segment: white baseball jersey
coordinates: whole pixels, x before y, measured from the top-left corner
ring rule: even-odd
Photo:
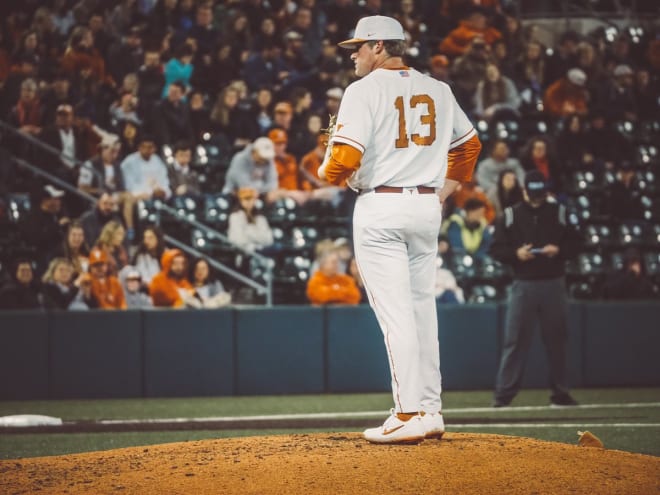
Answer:
[[[406,187],[421,185],[442,188],[447,170],[448,151],[472,138],[476,134],[472,124],[457,103],[448,85],[424,75],[413,69],[378,69],[350,85],[343,96],[337,118],[337,126],[332,142],[351,145],[363,153],[360,167],[347,182],[355,190],[370,189],[381,185]]]

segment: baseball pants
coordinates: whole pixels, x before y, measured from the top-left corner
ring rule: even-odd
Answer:
[[[441,205],[436,194],[419,194],[414,188],[400,193],[363,193],[357,198],[353,221],[355,256],[369,299],[383,333],[391,374],[393,398],[396,412],[410,412],[423,411],[434,413],[441,410],[441,381],[436,303],[434,295],[438,236],[441,222]]]

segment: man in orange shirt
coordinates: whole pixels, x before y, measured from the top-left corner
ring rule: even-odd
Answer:
[[[295,157],[291,154],[287,153],[288,135],[286,130],[275,128],[268,132],[268,138],[273,142],[275,149],[275,163],[278,174],[279,182],[279,188],[289,190],[300,190],[299,175],[298,165]]]
[[[155,307],[166,307],[181,308],[185,306],[187,301],[193,299],[194,289],[186,277],[187,271],[187,261],[183,252],[177,249],[169,249],[164,252],[161,259],[161,264],[162,270],[154,276],[149,287],[149,291]]]
[[[123,290],[120,282],[117,277],[108,274],[109,258],[108,254],[103,250],[99,248],[95,248],[90,252],[89,259],[89,270],[92,280],[92,294],[97,301],[99,309],[126,309],[127,307]]]
[[[340,264],[337,252],[333,250],[323,255],[320,261],[319,269],[313,274],[308,283],[306,294],[311,303],[316,305],[331,304],[342,304],[355,305],[359,303],[361,298],[361,294],[353,278],[346,274],[340,273],[339,268]]]
[[[501,33],[497,30],[488,26],[488,20],[483,9],[475,6],[460,22],[459,26],[450,32],[444,39],[439,46],[439,52],[450,57],[454,57],[462,55],[466,52],[473,39],[477,37],[483,38],[486,44],[490,46],[495,41],[502,37]]]
[[[588,92],[586,89],[587,76],[580,68],[572,68],[567,73],[565,77],[560,79],[549,86],[546,91],[544,97],[544,106],[546,111],[552,115],[558,117],[563,117],[575,113],[582,115],[586,114],[588,110]]]

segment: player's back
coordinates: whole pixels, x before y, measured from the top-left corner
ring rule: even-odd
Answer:
[[[352,115],[364,122],[364,151],[361,167],[351,180],[351,185],[359,189],[380,185],[403,186],[425,185],[442,186],[446,169],[447,155],[452,138],[456,103],[449,87],[445,84],[424,75],[413,69],[378,69],[350,86],[347,90],[355,107],[346,112],[340,112],[339,124]]]

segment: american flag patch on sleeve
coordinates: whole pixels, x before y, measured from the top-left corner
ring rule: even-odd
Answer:
[[[399,75],[402,77],[409,77],[409,72],[405,70],[401,70],[400,72],[399,70]]]

